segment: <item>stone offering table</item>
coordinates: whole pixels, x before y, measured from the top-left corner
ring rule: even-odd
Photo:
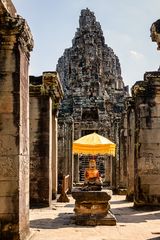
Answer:
[[[78,189],[74,189],[72,192],[72,196],[75,200],[75,206],[74,210],[75,214],[75,223],[78,225],[87,225],[91,226],[102,225],[116,225],[116,219],[112,213],[110,211],[110,206],[109,201],[111,198],[111,191],[109,190],[95,191],[82,191]]]

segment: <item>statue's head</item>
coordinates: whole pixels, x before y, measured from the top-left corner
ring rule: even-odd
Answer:
[[[96,168],[96,161],[93,159],[92,158],[89,162],[89,168],[94,169]]]
[[[150,30],[151,34],[151,38],[153,42],[157,42],[158,48],[156,49],[160,50],[160,19],[158,20],[152,24]]]

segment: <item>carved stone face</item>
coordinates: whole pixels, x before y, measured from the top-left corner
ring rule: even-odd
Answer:
[[[96,161],[93,159],[92,158],[89,162],[89,168],[94,169],[96,168]]]

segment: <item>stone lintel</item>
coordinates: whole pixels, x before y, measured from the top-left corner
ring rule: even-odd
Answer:
[[[154,87],[159,88],[160,84],[160,71],[153,71],[151,72],[146,72],[144,75],[144,81],[146,81],[151,85],[156,86]]]
[[[132,94],[133,98],[136,98],[138,96],[146,97],[148,98],[149,96],[152,97],[159,93],[160,91],[160,72],[158,71],[154,71],[152,72],[146,72],[144,75],[144,81],[139,81],[134,84],[132,88]]]
[[[51,71],[53,72],[43,72],[42,81],[44,88],[45,92],[49,92],[51,96],[55,97],[54,98],[54,100],[57,99],[59,101],[63,96],[63,92],[62,85],[61,85],[58,73],[55,71]]]
[[[38,77],[32,76],[29,77],[30,81],[30,94],[39,94],[49,96],[53,99],[51,100],[53,100],[58,103],[62,98],[63,96],[63,92],[62,87],[60,82],[59,77],[57,72],[43,72],[43,75]]]
[[[141,95],[142,93],[143,92],[144,92],[145,88],[144,84],[145,85],[144,81],[137,81],[132,87],[131,89],[133,98],[137,96],[137,95]]]
[[[152,41],[157,43],[157,50],[160,50],[160,19],[158,20],[152,24],[150,29],[151,37]]]
[[[16,16],[16,10],[11,0],[0,0],[0,15],[7,13],[11,16],[14,17]]]
[[[1,44],[1,48],[4,49],[12,49],[16,46],[18,46],[17,43],[17,41],[20,45],[22,49],[26,54],[27,57],[29,58],[30,55],[29,52],[32,51],[34,43],[30,28],[29,27],[25,19],[24,19],[20,16],[13,17],[9,15],[0,15],[0,23],[1,29],[0,27]]]
[[[41,93],[42,83],[42,76],[36,76],[38,77],[34,76],[29,76],[29,83],[30,81],[29,90],[30,96],[39,96],[43,93]]]
[[[58,109],[59,105],[60,102],[63,97],[63,90],[60,82],[58,73],[55,71],[51,72],[51,71],[49,72],[43,72],[43,75],[41,76],[36,77],[34,76],[30,76],[30,88],[29,86],[30,92],[30,96],[41,96],[39,95],[45,96],[49,96],[51,97],[53,102],[52,101],[53,107],[52,105],[53,111],[56,111]]]

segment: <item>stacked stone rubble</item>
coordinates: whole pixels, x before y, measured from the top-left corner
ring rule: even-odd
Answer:
[[[105,44],[105,40],[103,34],[100,23],[96,21],[95,14],[88,9],[82,10],[79,20],[79,26],[72,41],[72,47],[65,50],[63,56],[58,60],[57,70],[60,76],[64,91],[64,98],[60,109],[58,118],[59,124],[59,170],[68,173],[69,169],[69,165],[77,164],[78,161],[74,162],[72,158],[72,140],[95,131],[117,143],[117,161],[119,157],[118,150],[119,152],[119,121],[123,109],[125,96],[128,96],[128,90],[125,86],[122,78],[120,65],[118,57],[114,54],[113,50]],[[114,181],[116,185],[116,173],[114,173]],[[118,162],[115,163],[115,167],[118,166]]]

